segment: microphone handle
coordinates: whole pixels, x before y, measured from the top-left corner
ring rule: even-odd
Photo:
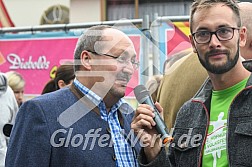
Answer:
[[[169,141],[172,140],[172,137],[169,135],[167,126],[166,125],[160,115],[156,107],[154,107],[154,111],[155,109],[154,114],[155,114],[154,121],[156,122],[156,126],[155,126],[158,133],[161,134],[161,138],[164,145],[165,144]]]
[[[165,144],[173,140],[173,138],[169,135],[167,126],[166,125],[161,117],[157,108],[156,108],[154,103],[150,96],[145,97],[147,98],[141,100],[140,103],[143,104],[147,104],[153,107],[154,109],[154,111],[155,117],[153,118],[156,123],[156,126],[155,127],[158,133],[161,134],[161,138],[164,145]]]

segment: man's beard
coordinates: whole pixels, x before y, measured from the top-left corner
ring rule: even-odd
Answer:
[[[119,86],[116,81],[115,81],[110,90],[109,89],[109,93],[113,95],[115,97],[121,98],[125,96],[126,85],[123,85],[125,86],[125,90],[120,90],[124,88],[117,88],[117,86],[122,87],[122,85],[119,84]],[[125,73],[122,72],[120,73],[116,76],[116,80],[118,80],[123,79],[121,80],[126,80],[127,84],[131,78],[131,76]]]
[[[223,74],[229,71],[237,64],[239,57],[239,46],[238,44],[238,48],[234,58],[232,60],[230,57],[230,52],[228,51],[226,51],[227,61],[225,64],[221,65],[217,65],[217,66],[212,64],[211,65],[209,61],[209,57],[206,53],[205,58],[205,60],[204,60],[198,55],[199,60],[203,67],[208,71],[215,74]],[[216,52],[220,52],[217,50],[212,50],[211,53]]]

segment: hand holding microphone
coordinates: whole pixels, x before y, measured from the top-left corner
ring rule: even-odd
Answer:
[[[135,95],[137,100],[140,104],[147,104],[153,108],[154,110],[154,114],[155,114],[154,118],[153,118],[156,124],[155,127],[158,133],[161,134],[161,138],[164,145],[165,144],[173,139],[172,138],[169,134],[168,131],[168,129],[165,124],[159,113],[158,109],[156,108],[150,95],[148,90],[142,85],[137,85],[139,86],[135,87],[134,92]]]

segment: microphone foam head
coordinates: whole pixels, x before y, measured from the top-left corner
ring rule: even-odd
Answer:
[[[138,102],[141,103],[148,97],[150,96],[149,92],[145,86],[143,85],[139,85],[134,88],[134,93]]]

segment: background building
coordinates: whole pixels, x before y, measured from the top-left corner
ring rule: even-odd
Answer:
[[[71,23],[77,23],[90,22],[112,20],[116,20],[126,18],[126,19],[143,18],[143,16],[147,14],[150,16],[150,20],[153,20],[153,16],[156,12],[160,16],[174,16],[189,15],[190,4],[194,1],[190,0],[45,0],[41,1],[33,0],[0,0],[3,1],[15,26],[32,26],[41,24],[41,20],[45,14],[49,15],[48,24],[65,23],[67,19]],[[69,11],[68,15],[66,15],[65,8],[66,6]],[[57,7],[57,6],[61,5],[61,8]],[[251,2],[252,0],[245,0]]]

